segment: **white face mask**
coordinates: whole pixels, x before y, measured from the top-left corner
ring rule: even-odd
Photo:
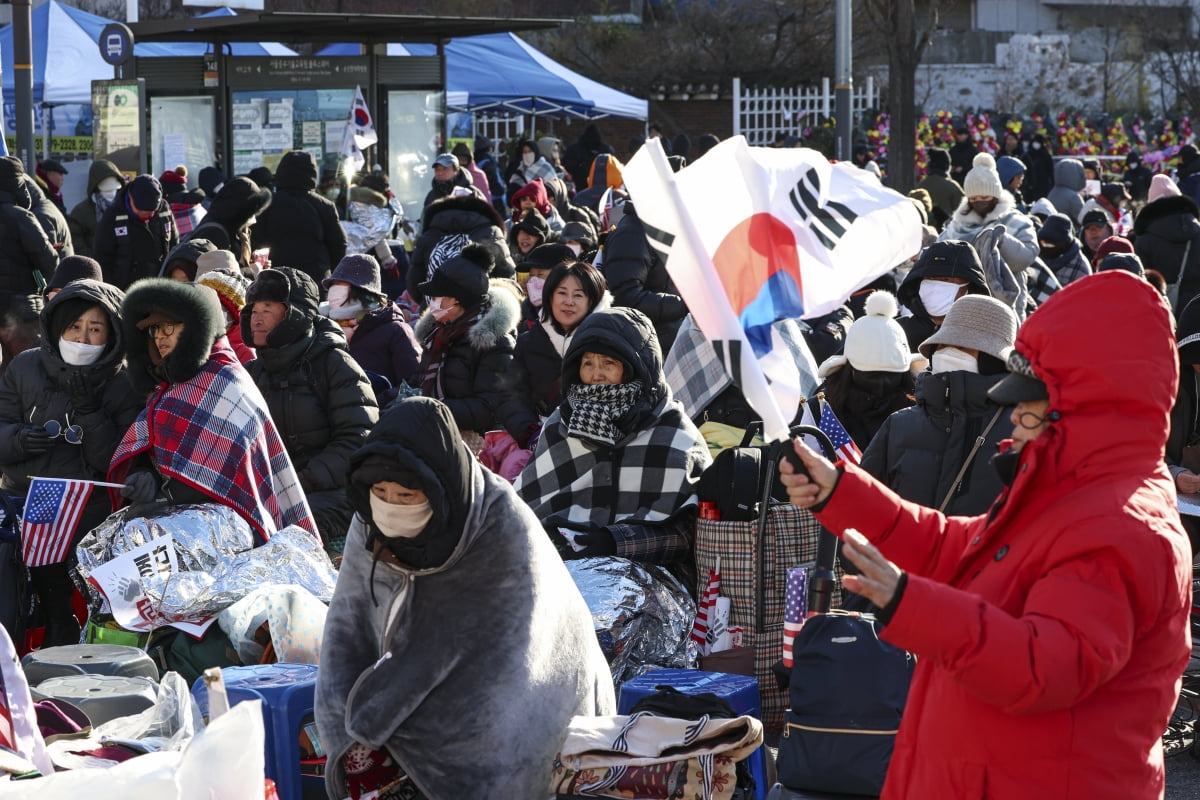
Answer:
[[[1033,150],[1037,150],[1041,149],[1042,144],[1038,142],[1034,142],[1030,145]]]
[[[978,374],[978,358],[958,348],[952,347],[941,347],[932,355],[932,372],[939,373],[958,371],[963,371]]]
[[[112,190],[99,190],[97,193],[106,201],[110,203],[114,201],[118,190],[114,189]]]
[[[59,350],[63,361],[72,366],[86,366],[94,364],[100,357],[105,349],[105,345],[95,345],[73,342],[59,338]]]
[[[332,201],[336,201],[340,195],[341,191],[340,187],[334,187],[326,190],[325,195],[328,199]]]
[[[530,277],[526,284],[526,291],[530,301],[535,307],[540,308],[543,303],[543,290],[545,282],[545,278],[535,277]]]
[[[529,167],[533,165],[536,160],[536,154],[532,153],[524,153],[522,156],[522,160],[525,167]]]
[[[331,307],[344,306],[349,298],[350,286],[338,284],[330,287],[327,294],[328,302]]]
[[[926,279],[921,282],[919,289],[919,297],[927,313],[932,317],[944,317],[957,297],[962,286],[938,280]]]
[[[429,305],[430,311],[436,321],[441,322],[446,318],[451,311],[455,302],[453,298],[444,298],[438,297],[436,298],[429,298]]]
[[[374,523],[385,538],[413,538],[422,532],[434,514],[428,501],[410,505],[391,504],[386,502],[372,493],[369,498],[371,514]]]

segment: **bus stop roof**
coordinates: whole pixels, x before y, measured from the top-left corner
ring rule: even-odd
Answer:
[[[546,18],[441,17],[421,15],[248,12],[230,16],[148,20],[129,24],[137,42],[251,42],[272,41],[319,44],[352,41],[364,44],[396,42],[434,42],[489,33],[551,29],[559,27],[569,20]]]

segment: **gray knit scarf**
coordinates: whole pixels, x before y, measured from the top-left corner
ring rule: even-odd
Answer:
[[[588,385],[576,383],[569,388],[568,396],[571,412],[568,428],[568,434],[609,445],[615,444],[619,431],[615,421],[632,409],[642,392],[642,381],[635,380],[629,383]]]

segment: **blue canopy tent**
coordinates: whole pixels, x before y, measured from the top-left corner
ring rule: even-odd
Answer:
[[[445,46],[447,105],[450,110],[506,114],[543,114],[572,116],[587,119],[615,116],[645,120],[648,115],[648,102],[610,88],[566,68],[510,32],[453,39]],[[436,46],[429,44],[388,44],[388,56],[436,55]],[[327,56],[360,55],[359,44],[331,44],[318,53]]]
[[[91,80],[113,78],[113,68],[101,58],[98,43],[101,32],[112,20],[50,0],[32,10],[31,17],[34,86],[33,99],[34,105],[91,104]],[[13,57],[13,25],[0,28],[0,67],[2,71],[4,103],[15,103]],[[202,43],[147,43],[135,45],[135,55],[139,57],[168,56],[200,56],[211,47]],[[232,55],[297,55],[294,51],[280,44],[234,43],[230,45]],[[234,14],[229,8],[223,8],[202,16],[226,16]]]

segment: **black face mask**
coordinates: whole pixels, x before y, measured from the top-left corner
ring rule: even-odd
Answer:
[[[997,199],[992,199],[985,202],[978,202],[970,203],[970,209],[980,216],[985,217],[995,209],[998,203]]]
[[[1054,259],[1064,254],[1068,248],[1069,244],[1066,244],[1049,246],[1041,245],[1040,248],[1040,253],[1043,258]]]
[[[991,458],[991,463],[1004,486],[1010,487],[1016,478],[1020,459],[1020,451],[1009,450],[1004,452],[998,452]]]

